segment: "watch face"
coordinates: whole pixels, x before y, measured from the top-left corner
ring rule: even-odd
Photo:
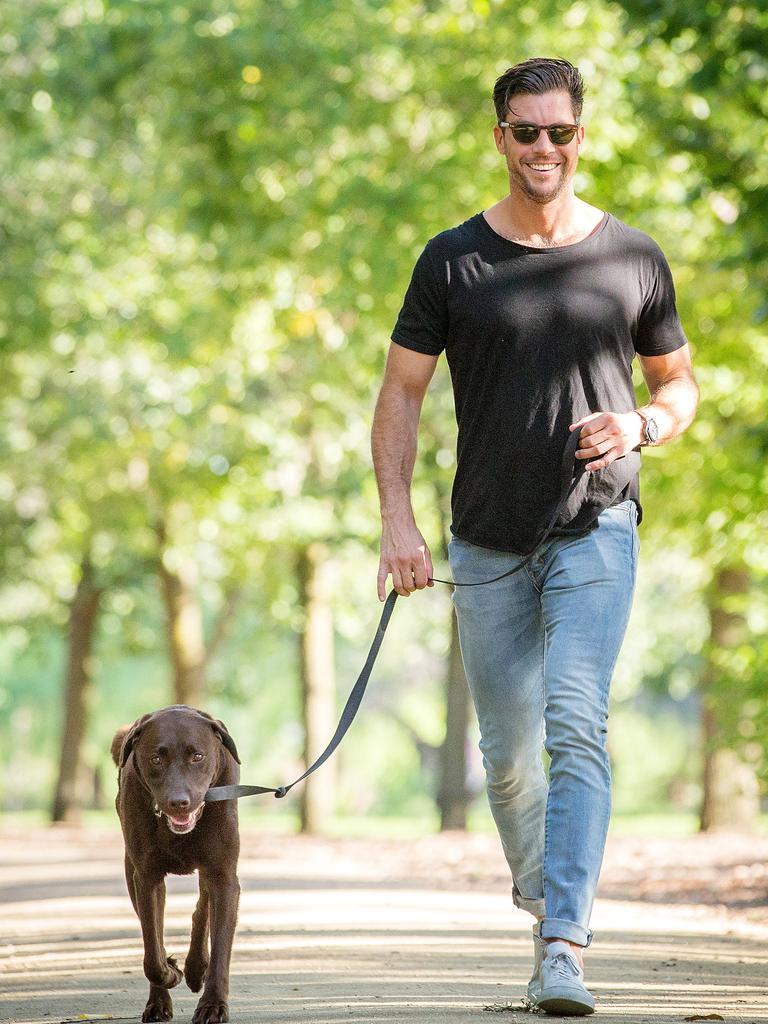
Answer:
[[[653,445],[657,443],[659,438],[659,431],[658,426],[655,420],[650,417],[647,421],[645,429],[646,437],[649,444]]]

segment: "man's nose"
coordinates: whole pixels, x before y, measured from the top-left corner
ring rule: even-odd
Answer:
[[[555,148],[551,142],[545,129],[540,129],[538,137],[532,145],[535,153],[543,153],[551,155],[555,152]]]

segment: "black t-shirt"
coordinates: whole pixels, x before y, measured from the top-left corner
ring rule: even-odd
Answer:
[[[670,353],[687,343],[677,314],[673,281],[664,255],[652,238],[607,214],[593,234],[572,245],[542,249],[512,242],[496,234],[481,213],[431,239],[417,261],[391,340],[416,352],[437,355],[445,348],[453,384],[458,430],[457,470],[452,495],[452,533],[479,546],[522,553],[533,548],[558,499],[560,466],[570,424],[595,411],[626,412],[636,407],[630,366],[636,352],[648,356]],[[639,452],[632,452],[604,469],[583,475],[555,530],[558,535],[580,534],[594,527],[599,511],[629,497],[639,503]]]

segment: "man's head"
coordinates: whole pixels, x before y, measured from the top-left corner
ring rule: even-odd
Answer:
[[[510,191],[542,205],[549,203],[566,193],[571,186],[585,130],[579,124],[583,101],[583,83],[579,70],[565,60],[549,58],[532,58],[509,69],[497,80],[493,93],[497,117],[494,135],[498,151],[505,156],[510,180]]]

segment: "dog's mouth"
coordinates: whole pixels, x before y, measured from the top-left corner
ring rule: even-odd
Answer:
[[[184,834],[192,831],[195,827],[204,809],[204,802],[195,810],[185,815],[172,815],[164,813],[169,829],[176,834]]]

